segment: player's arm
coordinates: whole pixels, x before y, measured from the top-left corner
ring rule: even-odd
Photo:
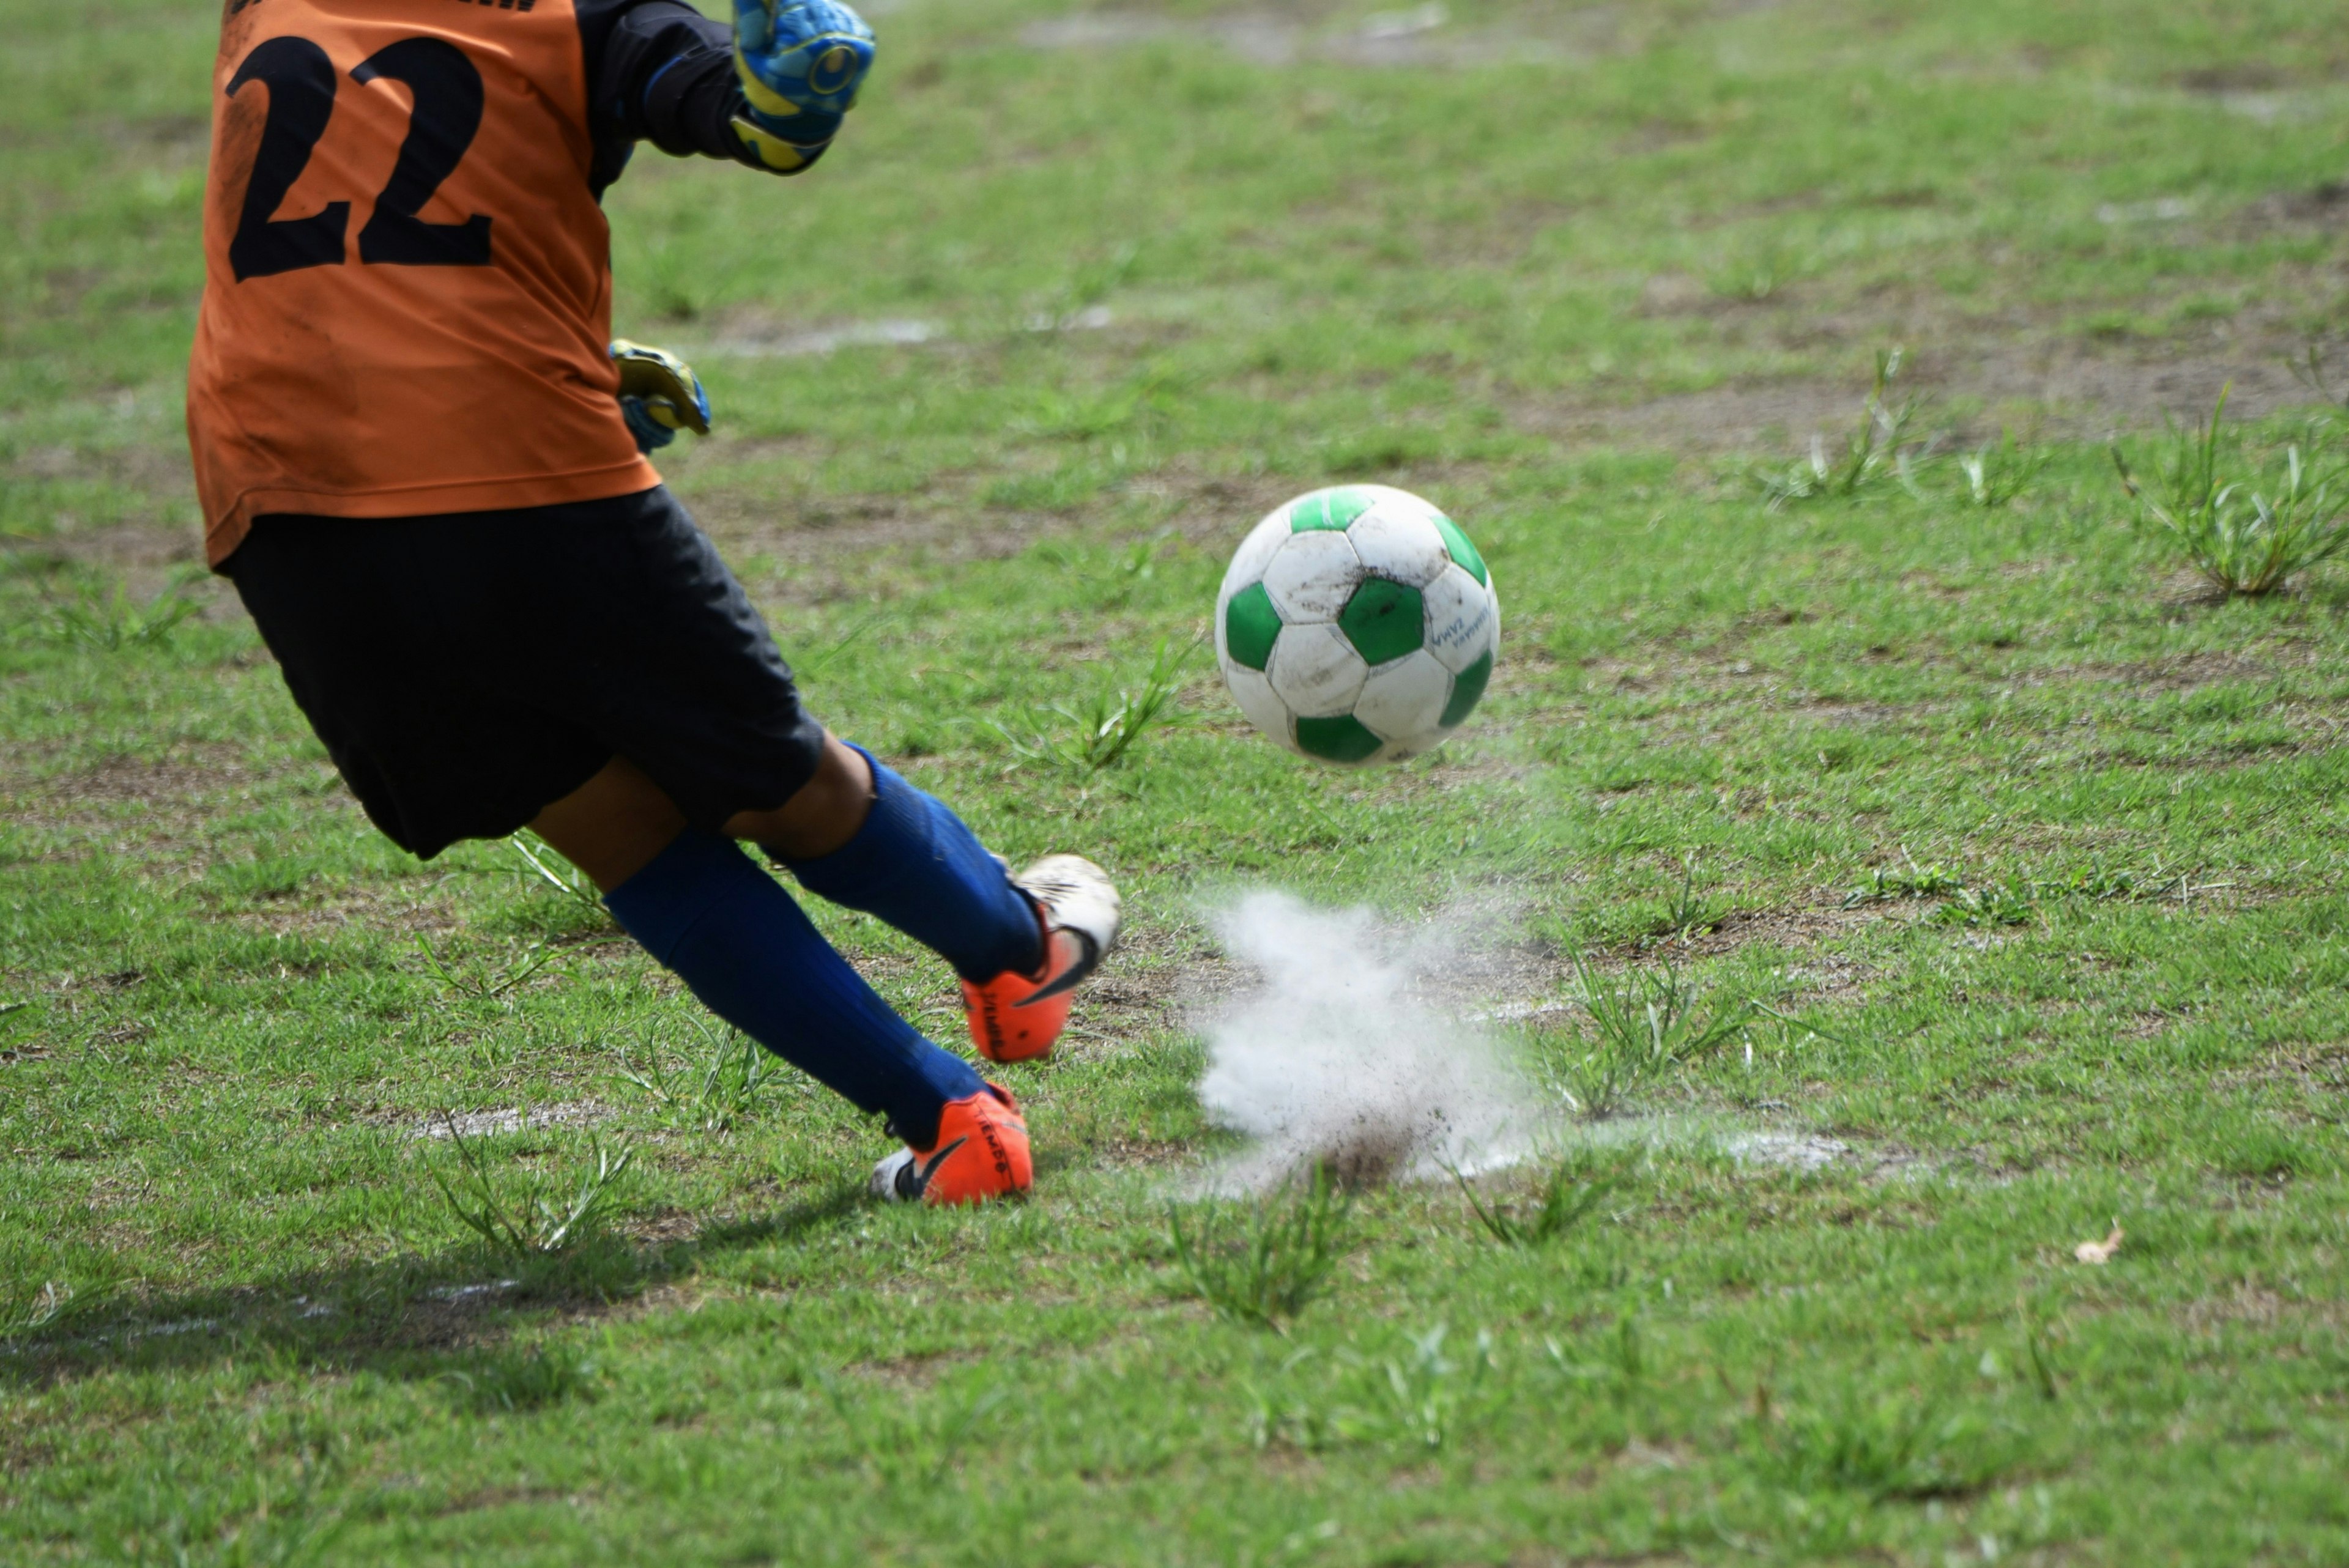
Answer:
[[[871,62],[872,35],[854,12],[832,0],[777,0],[774,5],[741,0],[735,28],[704,15],[678,0],[581,0],[590,62],[598,191],[616,180],[635,143],[647,140],[669,155],[721,157],[775,173],[796,173],[817,160],[831,141]]]

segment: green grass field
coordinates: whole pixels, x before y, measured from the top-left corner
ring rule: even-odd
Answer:
[[[2339,338],[2349,292],[2349,34],[2316,0],[1540,4],[1060,12],[1050,0],[893,0],[876,81],[832,159],[802,181],[643,155],[611,196],[620,332],[689,353],[713,390],[720,431],[663,463],[762,604],[819,712],[954,802],[1008,855],[1080,848],[1120,874],[1132,932],[1052,1065],[1008,1070],[1039,1140],[1036,1201],[978,1214],[885,1211],[859,1195],[885,1137],[792,1074],[700,1091],[715,1046],[673,981],[503,843],[415,862],[377,838],[340,786],[233,596],[202,575],[179,407],[193,316],[213,13],[172,0],[0,1],[16,39],[0,76],[0,1559],[11,1563],[1381,1564],[1737,1562],[2336,1563],[2349,1560],[2349,891],[2342,883],[2349,563],[2266,598],[2211,603],[2118,486],[2104,439],[2122,430],[2140,467],[2231,382],[2243,471],[2344,444],[2286,361]],[[1673,968],[1731,1031],[1633,1083],[1624,1114],[1560,1134],[1589,1212],[1547,1244],[1502,1245],[1449,1182],[1360,1193],[1324,1293],[1272,1332],[1214,1312],[1177,1255],[1195,1170],[1231,1145],[1201,1114],[1192,999],[1244,985],[1202,912],[1233,889],[1268,884],[1406,923],[1477,903],[1491,1003],[1532,1010]],[[1508,613],[1501,668],[1475,725],[1439,754],[1374,776],[1316,771],[1252,736],[1195,648],[1174,717],[1098,772],[1044,757],[1078,709],[1206,630],[1225,555],[1268,505],[1340,478],[1413,488],[1466,523],[1490,560]],[[442,1190],[475,1177],[516,1212],[626,1147],[609,1222],[558,1253],[517,1259],[469,1232]],[[1822,432],[1833,459],[1890,347],[1921,405],[1906,453],[1842,494],[1764,504]],[[943,1039],[959,1027],[947,969],[874,922],[817,912],[880,987]],[[1522,1226],[1550,1165],[1477,1184]],[[1585,1014],[1552,1006],[1528,1046],[1580,1049]],[[1991,454],[1985,507],[1957,459]]]

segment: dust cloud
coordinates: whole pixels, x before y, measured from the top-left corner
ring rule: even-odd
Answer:
[[[1209,911],[1210,926],[1233,961],[1257,976],[1257,984],[1193,1018],[1209,1047],[1210,1064],[1197,1092],[1214,1122],[1250,1137],[1251,1146],[1210,1174],[1209,1186],[1223,1191],[1262,1190],[1322,1162],[1348,1185],[1425,1177],[1452,1165],[1466,1172],[1508,1165],[1532,1150],[1544,1099],[1511,1068],[1468,999],[1452,994],[1464,935],[1478,923],[1444,917],[1415,929],[1390,925],[1370,910],[1318,908],[1281,891],[1248,891]]]

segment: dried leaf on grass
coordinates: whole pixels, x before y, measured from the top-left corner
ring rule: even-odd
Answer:
[[[2101,1242],[2092,1241],[2080,1243],[2074,1250],[2074,1254],[2079,1262],[2095,1265],[2105,1265],[2119,1251],[2125,1238],[2125,1232],[2116,1220],[2106,1237]]]

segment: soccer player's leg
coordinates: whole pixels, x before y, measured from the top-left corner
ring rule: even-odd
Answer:
[[[802,837],[781,820],[792,810],[738,819],[729,829],[758,841],[807,888],[842,905],[874,914],[939,953],[958,973],[974,1047],[989,1061],[1009,1062],[1039,1058],[1050,1053],[1067,1020],[1073,990],[1095,969],[1115,942],[1121,917],[1120,896],[1102,868],[1074,854],[1048,856],[1015,876],[947,807],[862,750],[827,736],[826,757],[808,789],[861,798],[863,820],[845,838]]]
[[[1025,1188],[1030,1174],[1018,1109],[888,1011],[817,934],[780,886],[737,850],[694,857],[689,845],[739,836],[780,840],[792,855],[819,857],[853,849],[873,814],[874,783],[864,758],[834,740],[807,711],[761,616],[699,528],[665,490],[652,490],[596,525],[550,518],[554,531],[531,542],[541,560],[560,561],[565,593],[543,638],[522,638],[510,676],[535,705],[605,743],[605,756],[628,758],[690,827],[688,834],[610,893],[609,906],[678,972],[702,963],[688,979],[721,1015],[766,1020],[749,1031],[781,1051],[868,1048],[893,1076],[915,1057],[926,1074],[959,1073],[956,1086],[926,1085],[931,1116],[885,1107],[920,1162],[913,1173],[921,1194],[937,1202]],[[798,960],[698,959],[704,944],[724,944],[702,926],[762,924],[769,952],[788,938]],[[1031,953],[1042,933],[1034,907],[1018,903],[994,867],[999,910],[1009,908]],[[879,1090],[826,1078],[861,1105],[878,1102]],[[807,1027],[812,1008],[833,1022],[795,1042],[784,1030]],[[725,913],[716,921],[692,914],[697,899]],[[675,947],[663,944],[673,925],[687,934]],[[676,898],[649,896],[672,881]]]
[[[397,843],[428,860],[460,839],[501,837],[531,821],[599,883],[622,923],[720,1015],[864,1108],[887,1114],[919,1161],[907,1179],[891,1171],[890,1195],[959,1202],[1023,1191],[1031,1176],[1017,1107],[892,1012],[810,924],[783,888],[720,830],[745,806],[792,800],[822,769],[827,737],[804,710],[759,616],[708,542],[664,490],[508,511],[382,520],[264,517],[226,565],[301,705],[368,814]],[[846,841],[864,818],[863,780],[829,812],[837,841]]]
[[[542,811],[531,825],[597,882],[616,920],[713,1012],[861,1108],[887,1115],[890,1130],[908,1146],[876,1171],[874,1187],[885,1197],[957,1204],[1026,1191],[1033,1177],[1025,1127],[1009,1093],[981,1080],[966,1061],[928,1040],[895,1013],[822,936],[782,887],[723,835],[693,828],[666,794],[635,765],[616,758],[585,784]]]

